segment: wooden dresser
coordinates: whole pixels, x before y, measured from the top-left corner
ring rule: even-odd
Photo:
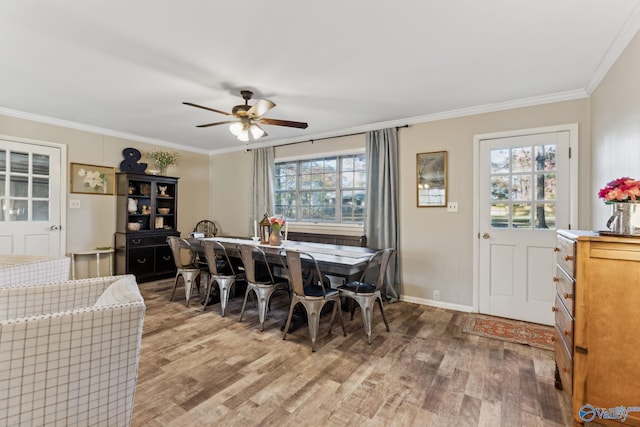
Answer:
[[[554,310],[555,314],[555,336],[556,386],[562,389],[571,397],[574,425],[582,425],[584,421],[591,421],[601,424],[640,426],[640,238],[625,238],[599,235],[593,232],[570,230],[560,230],[557,234],[557,265],[555,277],[556,291]],[[598,410],[603,409],[615,417],[622,407],[637,409],[629,412],[624,422],[608,419]]]

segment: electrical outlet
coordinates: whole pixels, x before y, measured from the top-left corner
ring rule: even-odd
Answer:
[[[458,212],[458,202],[448,202],[447,207],[447,212]]]
[[[433,292],[433,296],[434,300],[439,301],[440,299],[440,294],[439,290],[434,290]]]
[[[73,209],[80,208],[81,208],[81,201],[78,199],[70,199],[69,202],[69,208]]]

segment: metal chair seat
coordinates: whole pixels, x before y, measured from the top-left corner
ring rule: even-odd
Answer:
[[[323,298],[326,296],[331,296],[338,293],[338,289],[325,289],[323,294],[323,287],[313,284],[308,284],[304,286],[304,295],[307,297],[316,297]]]
[[[365,332],[367,338],[368,344],[371,344],[372,324],[372,316],[373,308],[376,302],[378,303],[387,331],[390,331],[388,320],[385,314],[381,295],[381,291],[384,281],[388,264],[391,256],[394,250],[391,247],[377,252],[370,257],[366,268],[359,281],[349,283],[338,287],[341,296],[349,298],[357,303],[361,310]],[[379,268],[376,277],[375,283],[368,283],[364,281],[367,274],[371,268]],[[351,310],[351,320],[353,320],[355,305]]]
[[[376,286],[371,284],[354,281],[345,285],[341,285],[338,289],[342,290],[344,292],[342,293],[349,292],[364,294],[370,294],[376,292]]]
[[[337,312],[342,327],[344,336],[346,336],[346,331],[342,317],[341,309],[339,311],[340,299],[338,291],[334,289],[325,289],[323,281],[323,276],[315,259],[311,254],[295,251],[286,251],[286,263],[285,267],[288,272],[290,283],[293,290],[291,300],[287,321],[284,328],[283,340],[285,340],[291,324],[294,308],[299,303],[305,308],[307,315],[308,327],[312,345],[312,351],[316,352],[316,343],[322,309],[326,303],[333,302],[333,308],[331,318],[329,324],[329,333],[331,333],[332,324]],[[318,281],[318,285],[312,284],[304,284],[302,269],[301,255],[305,256],[314,263],[316,273]]]

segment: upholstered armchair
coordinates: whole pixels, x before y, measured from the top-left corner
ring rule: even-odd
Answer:
[[[69,280],[70,264],[70,257],[55,257],[31,255],[0,255],[0,287],[7,287],[20,285],[62,281]]]
[[[127,275],[67,281],[63,282],[0,288],[0,425],[54,425],[77,426],[99,425],[130,426],[136,381],[145,306],[134,275]]]

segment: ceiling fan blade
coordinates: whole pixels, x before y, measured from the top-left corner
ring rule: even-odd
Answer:
[[[276,104],[268,100],[264,99],[259,99],[247,112],[248,115],[253,118],[258,118],[265,114],[270,110],[276,106]]]
[[[208,127],[213,126],[230,123],[234,123],[235,121],[236,120],[232,120],[230,121],[226,121],[210,123],[209,124],[197,125],[196,127],[202,128],[203,127]]]
[[[233,114],[229,113],[219,110],[203,106],[199,105],[189,102],[183,102],[183,104],[194,107],[199,108],[229,116]]]
[[[283,120],[266,118],[263,118],[256,120],[260,123],[268,125],[273,125],[291,127],[305,129],[308,127],[308,124],[303,122],[299,122]]]

